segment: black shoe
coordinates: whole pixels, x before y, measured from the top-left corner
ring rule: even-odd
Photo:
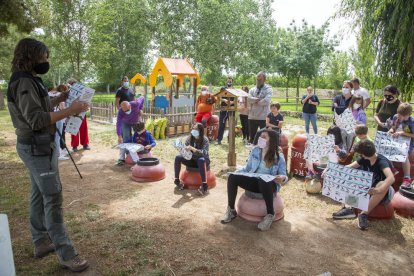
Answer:
[[[92,149],[88,146],[90,145],[83,145],[83,149],[86,150],[90,150]]]
[[[356,218],[355,211],[354,213],[354,208],[349,208],[343,207],[342,209],[337,212],[333,213],[332,217],[334,218],[332,219],[352,219]]]
[[[198,190],[197,190],[199,194],[203,196],[204,195],[208,194],[208,185],[205,183],[203,183],[199,188]]]
[[[175,179],[174,182],[174,183],[178,189],[178,190],[182,190],[184,189],[184,185],[183,184],[179,179]]]
[[[78,148],[77,147],[73,147],[72,150],[73,152],[77,152],[78,150]]]
[[[368,215],[364,213],[360,213],[358,217],[358,225],[359,229],[364,230],[366,230],[368,227]]]

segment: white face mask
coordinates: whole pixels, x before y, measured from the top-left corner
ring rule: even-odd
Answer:
[[[353,109],[359,109],[361,106],[361,104],[354,103],[353,105]]]
[[[267,141],[267,140],[261,137],[259,137],[258,142],[258,147],[262,149],[266,147],[268,142]]]
[[[132,109],[131,109],[127,111],[125,111],[125,114],[129,115],[130,113],[131,115]]]
[[[206,95],[207,93],[207,91],[201,91],[202,96],[203,95]]]
[[[349,93],[349,88],[342,88],[342,94],[344,95]]]

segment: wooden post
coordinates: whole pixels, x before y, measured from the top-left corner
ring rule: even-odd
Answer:
[[[178,99],[179,97],[179,91],[180,81],[178,77],[176,79],[176,85],[175,98]]]
[[[228,160],[227,162],[229,167],[235,167],[236,165],[236,161],[235,142],[235,111],[228,111],[229,115],[229,147]]]
[[[155,107],[155,87],[156,86],[152,87],[152,107]]]
[[[113,103],[110,103],[109,110],[109,121],[112,125],[113,121]]]
[[[194,106],[196,106],[197,89],[197,78],[193,78],[193,92],[194,102]]]

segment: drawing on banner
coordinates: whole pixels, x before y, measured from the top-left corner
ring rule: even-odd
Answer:
[[[140,152],[144,150],[144,146],[140,144],[132,143],[122,143],[117,145],[114,147],[121,149],[125,149],[129,151],[130,152]]]
[[[173,143],[173,145],[186,160],[191,160],[192,158],[192,152],[189,150],[187,150],[185,145],[182,141],[181,139],[177,138]]]
[[[390,133],[379,131],[377,131],[374,142],[377,153],[381,154],[391,161],[398,162],[405,162],[406,158],[407,158],[410,141],[410,137],[402,136],[395,138]]]
[[[317,134],[307,134],[307,140],[306,145],[304,153],[304,158],[310,166],[315,163],[321,164],[322,163],[327,163],[328,158],[331,153],[334,153],[334,140],[335,140],[333,135],[321,136]]]
[[[90,104],[95,91],[94,89],[87,87],[81,83],[76,83],[70,87],[69,95],[67,100],[66,100],[65,104],[68,108],[73,101],[77,99],[80,101],[86,102]],[[83,119],[87,112],[80,113],[80,114],[68,117],[66,121],[66,132],[67,132],[75,136],[78,132]]]
[[[371,187],[372,183],[373,173],[361,170],[351,168],[341,165],[329,162],[325,174],[322,192],[323,195],[327,196],[336,201],[346,204],[364,211],[368,211],[368,205],[370,196],[368,195],[368,191]]]
[[[341,115],[336,114],[336,112],[334,112],[335,122],[338,127],[345,130],[348,133],[353,133],[355,129],[356,123],[356,122],[352,114],[352,112],[350,109],[346,109]]]
[[[241,175],[245,176],[250,177],[260,178],[266,182],[274,181],[273,180],[277,177],[272,175],[266,174],[249,173],[245,172],[229,172],[228,175],[232,174],[235,175]]]

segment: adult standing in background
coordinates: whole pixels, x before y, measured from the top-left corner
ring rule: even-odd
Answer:
[[[375,121],[377,124],[377,131],[381,131],[388,132],[390,126],[387,125],[387,120],[397,114],[397,109],[401,102],[398,98],[399,94],[398,88],[392,85],[387,85],[384,89],[383,93],[384,97],[378,104],[374,116]]]
[[[34,253],[34,258],[41,258],[56,250],[60,265],[72,271],[79,272],[85,270],[88,266],[88,262],[79,257],[69,238],[65,227],[62,206],[62,187],[59,174],[57,150],[55,150],[54,135],[56,131],[56,122],[72,115],[87,111],[88,103],[75,101],[67,108],[53,113],[53,108],[67,99],[69,93],[62,93],[57,97],[50,99],[42,80],[38,75],[46,74],[49,70],[49,50],[45,44],[32,38],[25,38],[19,41],[15,49],[12,64],[12,73],[7,92],[9,112],[17,135],[16,149],[19,156],[24,163],[29,172],[31,184],[30,207],[30,230],[35,248]]]
[[[125,101],[129,102],[134,101],[135,97],[135,93],[134,92],[130,86],[128,77],[126,76],[125,75],[122,79],[122,85],[116,92],[116,97],[115,95],[116,101],[116,106],[119,110],[121,102]]]
[[[258,128],[261,129],[266,127],[266,118],[270,111],[270,104],[273,93],[272,87],[265,83],[266,79],[266,74],[262,71],[257,74],[256,81],[256,86],[249,90],[249,96],[247,101],[249,105],[249,113],[248,118],[249,126],[248,124],[249,132],[249,144],[252,144],[257,132]]]
[[[86,115],[85,115],[79,128],[79,132],[75,135],[71,135],[71,143],[72,151],[77,153],[79,144],[81,144],[82,145],[84,150],[90,150],[89,142],[88,127]],[[71,78],[67,80],[68,85],[71,86],[77,83],[78,82],[75,78]]]
[[[341,115],[349,106],[352,96],[351,89],[352,91],[353,86],[352,82],[347,80],[348,81],[344,81],[342,88],[342,92],[341,95],[337,95],[333,100],[333,110],[337,115]]]
[[[352,95],[357,96],[361,96],[363,99],[363,104],[362,108],[365,109],[368,107],[371,102],[371,100],[368,92],[366,88],[360,87],[360,83],[358,78],[355,78],[351,80],[351,81],[353,85]]]
[[[141,96],[135,101],[128,102],[126,101],[121,102],[121,107],[118,111],[117,118],[116,128],[118,139],[118,143],[129,143],[132,141],[132,137],[131,132],[133,125],[139,122],[140,118],[141,111],[143,107],[144,103],[144,96]]]
[[[242,130],[243,141],[244,143],[248,143],[249,139],[248,118],[249,110],[247,101],[247,97],[238,97],[238,104],[237,106],[239,114]],[[247,93],[249,93],[248,87],[245,86],[241,89]]]
[[[226,110],[220,110],[219,117],[219,126],[217,140],[217,144],[220,145],[223,138],[226,122],[227,122],[229,117],[228,115],[228,111]],[[232,96],[231,98],[222,97],[221,96],[220,101],[221,99],[220,106],[223,107],[234,105],[234,99]],[[228,77],[227,79],[225,88],[233,88],[233,79],[232,77]]]
[[[303,105],[302,112],[302,116],[305,122],[305,127],[306,133],[310,134],[309,133],[309,126],[311,122],[312,124],[314,134],[318,134],[317,127],[317,113],[316,115],[317,108],[320,103],[320,102],[317,96],[313,91],[312,87],[310,86],[308,87],[307,88],[307,94],[303,95],[301,102]]]

